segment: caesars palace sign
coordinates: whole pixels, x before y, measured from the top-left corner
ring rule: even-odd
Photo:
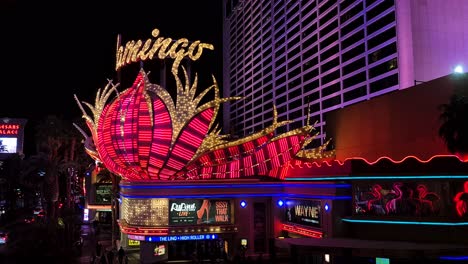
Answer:
[[[135,40],[128,41],[125,46],[120,46],[120,37],[117,39],[116,70],[130,63],[140,61],[151,60],[157,56],[160,60],[168,57],[175,59],[171,70],[173,74],[177,74],[179,65],[182,60],[187,57],[194,61],[198,60],[202,54],[204,49],[214,50],[213,44],[203,43],[199,41],[190,42],[185,37],[174,41],[172,38],[158,37],[160,33],[158,29],[154,29],[151,34],[155,39],[149,38],[144,42],[141,40],[133,41]]]

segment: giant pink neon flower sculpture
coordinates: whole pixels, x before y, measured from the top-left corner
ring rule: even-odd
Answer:
[[[96,160],[103,163],[110,171],[129,181],[143,181],[187,179],[203,179],[236,178],[252,176],[268,176],[282,178],[281,168],[303,151],[303,146],[311,141],[315,135],[311,135],[314,126],[309,125],[275,136],[274,130],[290,121],[277,122],[277,111],[273,109],[273,123],[268,127],[247,137],[231,141],[227,140],[227,136],[220,135],[220,129],[213,127],[216,115],[222,103],[240,98],[220,98],[218,85],[213,77],[213,85],[196,96],[197,82],[196,75],[193,86],[186,80],[185,84],[174,74],[177,87],[177,97],[175,103],[166,89],[157,84],[151,84],[145,71],[141,69],[132,86],[121,93],[117,91],[117,86],[110,81],[103,90],[98,91],[94,105],[83,102],[93,112],[93,117],[89,116],[75,96],[92,135],[88,138],[84,130],[79,130],[87,137],[85,148],[88,154]],[[210,102],[200,105],[200,101],[212,88],[216,97]],[[115,97],[110,103],[106,103],[114,92]],[[183,69],[184,77],[188,80],[187,72]]]

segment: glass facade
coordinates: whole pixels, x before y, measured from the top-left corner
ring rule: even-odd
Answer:
[[[274,1],[226,1],[225,45],[229,55],[225,57],[229,71],[224,75],[228,77],[229,96],[240,96],[245,99],[232,102],[228,111],[229,121],[229,133],[240,136],[257,131],[272,123],[272,109],[274,104],[278,108],[279,120],[294,120],[294,122],[278,129],[286,131],[305,125],[309,112],[311,123],[317,122],[316,129],[320,134],[313,146],[323,143],[325,138],[323,127],[326,123],[324,113],[388,92],[399,89],[395,4],[393,0],[377,1],[362,0],[330,1],[292,1],[276,0]]]

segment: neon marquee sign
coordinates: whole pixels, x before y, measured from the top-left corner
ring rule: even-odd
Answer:
[[[101,163],[113,173],[120,175],[125,181],[139,181],[143,180],[158,181],[164,180],[237,178],[262,175],[281,179],[285,175],[276,173],[288,162],[305,153],[302,149],[316,137],[313,126],[307,121],[307,125],[279,135],[273,133],[276,129],[289,123],[291,121],[278,121],[276,107],[273,107],[273,121],[271,125],[243,138],[231,139],[221,134],[221,130],[215,129],[216,117],[222,103],[242,98],[238,97],[221,98],[219,87],[214,77],[212,85],[201,92],[197,91],[198,78],[194,78],[193,83],[185,68],[180,66],[180,62],[185,58],[195,61],[201,57],[204,49],[214,50],[213,45],[196,41],[191,42],[184,38],[176,40],[159,36],[159,29],[153,29],[152,38],[145,40],[133,40],[121,45],[119,36],[117,40],[116,69],[133,62],[155,59],[173,58],[172,73],[175,81],[176,95],[174,99],[165,87],[150,82],[146,72],[141,68],[132,86],[121,93],[117,91],[118,84],[109,81],[105,88],[98,91],[94,106],[85,102],[93,114],[87,114],[81,102],[75,97],[88,127],[91,131],[91,137],[78,127],[85,139],[85,151],[95,160]],[[203,98],[212,91],[215,99],[203,103]],[[179,77],[178,71],[181,67],[184,75]]]
[[[143,235],[133,235],[129,234],[128,237],[130,240],[139,241],[143,241],[145,240],[145,236]]]
[[[22,127],[18,124],[0,124],[0,136],[18,135],[20,127]]]
[[[218,238],[218,234],[200,234],[196,235],[184,235],[164,236],[146,236],[145,240],[149,242],[163,242],[180,241],[201,240],[213,240]]]
[[[123,46],[119,46],[120,42],[119,39],[117,45],[118,47],[116,57],[116,70],[123,66],[132,62],[142,61],[154,58],[157,52],[157,58],[162,59],[168,57],[175,59],[172,68],[172,73],[177,74],[179,65],[183,58],[187,57],[194,61],[198,60],[201,56],[204,49],[214,50],[214,46],[212,44],[202,43],[198,40],[193,42],[189,45],[188,39],[182,38],[175,41],[171,38],[158,37],[160,32],[158,29],[154,29],[151,34],[155,39],[147,39],[143,45],[143,40],[129,41]]]
[[[285,204],[286,212],[286,222],[291,223],[309,226],[320,227],[321,225],[321,213],[320,215],[321,202],[317,200],[298,200],[292,199],[294,200],[286,200]]]

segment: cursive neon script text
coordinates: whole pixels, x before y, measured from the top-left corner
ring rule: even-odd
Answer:
[[[183,58],[187,57],[194,61],[198,60],[201,56],[204,48],[214,50],[214,46],[212,44],[202,43],[199,40],[189,43],[188,39],[182,38],[174,41],[170,38],[158,37],[160,32],[157,28],[152,31],[152,36],[158,39],[147,39],[143,45],[143,40],[129,41],[123,46],[119,46],[120,43],[117,44],[116,65],[116,70],[123,66],[132,62],[143,61],[155,57],[157,52],[157,58],[162,59],[168,57],[175,59],[172,68],[172,72],[177,75],[178,71],[178,68]]]

